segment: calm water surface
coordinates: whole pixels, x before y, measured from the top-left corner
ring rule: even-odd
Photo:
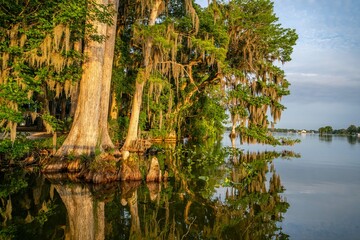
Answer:
[[[70,182],[71,176],[42,176],[36,169],[29,171],[8,170],[0,172],[0,239],[170,239],[337,239],[360,239],[360,138],[334,137],[321,138],[317,135],[288,135],[289,137],[300,138],[302,142],[292,147],[276,147],[257,145],[243,145],[239,148],[260,153],[226,158],[225,165],[221,163],[225,156],[220,146],[232,146],[227,133],[220,144],[202,146],[199,151],[184,149],[177,156],[173,150],[157,157],[172,174],[168,183],[158,184],[130,183],[115,183],[107,185],[93,185]],[[301,154],[300,158],[283,159],[277,154],[263,152],[275,150],[282,152],[285,149]],[[236,165],[230,162],[237,161]]]
[[[282,181],[286,188],[285,195],[291,206],[285,216],[285,220],[283,226],[285,231],[295,239],[360,239],[360,139],[334,136],[327,139],[321,138],[317,135],[307,135],[302,138],[302,143],[294,148],[302,154],[301,159],[295,159],[291,161],[278,161],[276,164],[277,170],[282,177]]]
[[[280,223],[285,233],[289,234],[291,239],[360,239],[360,138],[356,137],[346,137],[334,136],[320,137],[314,134],[300,135],[291,134],[287,137],[295,137],[301,139],[301,143],[289,148],[301,154],[301,158],[295,158],[288,160],[277,159],[274,161],[276,170],[281,177],[281,181],[286,189],[282,195],[285,196],[290,206],[284,216],[284,221]],[[243,148],[252,150],[265,149],[270,150],[274,148],[267,146],[246,146]]]

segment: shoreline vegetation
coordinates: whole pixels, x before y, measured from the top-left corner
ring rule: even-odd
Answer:
[[[105,152],[98,151],[93,155],[69,155],[60,157],[55,155],[56,150],[63,142],[68,137],[66,133],[58,133],[56,145],[54,148],[53,135],[46,132],[20,132],[18,138],[13,142],[8,138],[0,138],[0,170],[5,171],[14,167],[19,167],[27,169],[36,169],[51,179],[66,179],[74,181],[82,181],[92,183],[107,183],[115,181],[130,181],[134,180],[134,176],[127,176],[128,173],[138,172],[135,181],[156,182],[168,181],[169,171],[162,171],[163,167],[160,166],[157,157],[157,153],[165,151],[167,149],[175,149],[184,143],[191,140],[187,139],[178,142],[175,138],[163,139],[158,138],[146,140],[146,145],[143,150],[131,153],[131,160],[133,169],[129,170],[120,163],[125,159],[119,152]],[[298,142],[296,140],[279,138],[283,145],[292,145]],[[295,155],[289,151],[284,151],[280,155],[290,157]],[[238,151],[242,155],[241,150],[233,149],[232,151]],[[212,143],[215,139],[207,139]],[[136,171],[142,168],[146,171]],[[121,149],[120,145],[115,148]],[[229,138],[235,139],[233,136]],[[196,146],[191,143],[192,146]]]
[[[293,129],[279,128],[269,129],[270,132],[289,133],[317,133],[321,135],[329,135],[333,134],[334,135],[353,136],[359,136],[360,132],[360,126],[356,127],[355,125],[349,125],[349,127],[345,129],[346,128],[340,129],[334,129],[330,126],[321,127],[317,130],[311,129]],[[230,128],[226,129],[229,130],[229,129]]]
[[[270,0],[248,1],[213,1],[204,9],[193,0],[175,1],[154,0],[150,1],[140,0],[135,4],[131,1],[107,0],[81,1],[65,0],[4,2],[0,10],[0,129],[6,139],[1,142],[1,160],[20,161],[25,165],[38,162],[43,173],[67,173],[90,182],[129,181],[162,181],[167,179],[167,170],[156,156],[145,162],[138,156],[154,149],[150,142],[179,142],[185,138],[191,140],[195,146],[207,145],[210,140],[221,139],[228,117],[232,125],[232,136],[241,136],[242,142],[281,145],[295,143],[290,139],[275,139],[268,131],[268,127],[276,125],[285,107],[281,100],[290,94],[288,81],[282,66],[289,61],[298,38],[295,29],[283,27],[274,11],[274,3]],[[32,127],[36,131],[43,130],[52,137],[45,140],[47,147],[37,141],[31,142],[16,131]],[[21,153],[27,155],[26,159],[21,159]]]
[[[175,137],[167,139],[163,138],[159,138],[144,140],[145,146],[135,154],[131,154],[132,169],[130,170],[120,165],[124,159],[120,152],[103,152],[97,151],[96,154],[90,156],[86,155],[70,155],[58,157],[53,154],[66,138],[66,133],[58,133],[57,145],[54,150],[53,134],[45,132],[24,132],[20,131],[17,139],[12,143],[9,138],[0,139],[0,153],[1,167],[2,171],[7,168],[17,167],[28,168],[36,168],[48,177],[52,179],[56,178],[96,183],[107,183],[115,181],[129,181],[134,180],[134,175],[129,176],[127,173],[136,173],[136,181],[155,182],[167,181],[170,173],[166,171],[162,172],[161,167],[156,156],[156,152],[164,151],[166,144],[174,149],[179,142]],[[352,124],[348,129],[332,130],[332,132],[323,132],[312,130],[282,129],[269,129],[269,133],[308,134],[330,135],[351,136],[356,136],[350,130],[355,129]],[[224,127],[224,131],[229,133],[230,138],[237,137],[231,134],[231,128]],[[294,141],[293,143],[288,142],[284,145],[291,145],[298,142]],[[140,168],[148,170],[140,172]],[[120,149],[120,144],[115,148]],[[281,140],[284,144],[287,140]]]

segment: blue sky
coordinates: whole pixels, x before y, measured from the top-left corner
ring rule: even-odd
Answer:
[[[330,125],[335,129],[346,128],[352,124],[360,127],[360,0],[274,0],[276,14],[283,27],[296,29],[299,39],[292,55],[292,61],[282,66],[291,85],[291,95],[284,98],[282,103],[288,108],[283,112],[281,121],[275,126],[279,128],[316,129],[323,126]],[[207,0],[196,0],[203,6],[207,5]]]

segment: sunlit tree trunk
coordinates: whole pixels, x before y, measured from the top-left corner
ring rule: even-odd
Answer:
[[[75,115],[76,110],[77,106],[79,90],[79,84],[77,83],[76,82],[74,87],[75,89],[76,90],[72,91],[70,99],[71,99],[71,103],[70,112],[69,114],[72,119]]]
[[[150,60],[153,43],[151,39],[148,39],[145,45],[144,54],[144,58],[143,62],[144,70],[140,70],[137,77],[136,82],[134,97],[133,96],[132,110],[129,125],[127,136],[123,148],[125,150],[129,150],[138,137],[139,120],[142,100],[143,91],[146,81],[150,74],[151,68],[151,60]],[[159,14],[159,9],[163,0],[157,0],[153,3],[150,15],[148,25],[151,26],[155,25],[155,21]]]
[[[114,146],[108,134],[107,123],[109,104],[110,87],[113,53],[115,41],[116,21],[116,16],[114,16],[113,25],[108,26],[104,23],[89,19],[87,20],[87,24],[92,24],[97,30],[97,34],[104,36],[109,33],[107,41],[94,41],[90,39],[89,33],[86,32],[84,53],[86,57],[83,66],[83,71],[82,78],[80,82],[80,87],[77,106],[72,127],[68,136],[60,149],[56,153],[58,156],[71,154],[78,155],[84,154],[89,155],[94,154],[97,147],[101,150],[105,148],[113,148]],[[104,4],[102,5],[112,4],[117,11],[117,0],[95,0],[96,4]]]
[[[118,119],[118,108],[116,96],[116,93],[113,89],[111,96],[111,102],[110,113],[110,117],[113,121],[114,120]]]
[[[113,19],[112,26],[107,26],[106,36],[108,37],[105,43],[105,48],[104,63],[101,94],[100,103],[101,108],[100,123],[100,137],[101,145],[103,149],[111,149],[115,148],[109,135],[108,128],[108,124],[109,108],[111,91],[111,82],[113,63],[115,43],[116,30],[117,16],[117,11],[119,3],[119,0],[109,0],[108,4],[113,5],[115,10],[115,15],[114,13]]]

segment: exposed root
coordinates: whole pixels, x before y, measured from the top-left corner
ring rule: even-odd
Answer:
[[[98,171],[90,170],[85,173],[83,177],[84,177],[85,181],[89,182],[98,183],[108,183],[121,180],[120,179],[120,175],[118,171],[110,170],[106,170]]]
[[[138,181],[142,180],[142,176],[138,165],[136,164],[125,162],[124,161],[121,168],[120,177],[121,181]]]
[[[47,158],[43,160],[41,172],[42,171],[44,173],[57,173],[66,171],[68,167],[68,163],[62,159],[58,158]]]
[[[146,178],[141,171],[140,161],[138,154],[129,152],[125,152],[123,152],[121,157],[118,151],[116,154],[104,153],[101,154],[92,159],[88,158],[77,157],[71,160],[65,157],[51,157],[49,156],[41,157],[39,163],[41,167],[41,172],[45,174],[52,179],[58,177],[61,179],[67,178],[65,179],[76,182],[81,181],[96,183],[108,183],[118,181],[140,181],[145,178],[147,182],[158,182],[167,181],[168,175],[166,171],[163,173],[156,157],[152,157]],[[25,165],[34,162],[33,158],[29,157],[24,163]],[[124,160],[124,153],[128,153],[128,154]],[[63,173],[59,175],[54,173]],[[120,157],[122,158],[120,162]]]
[[[110,154],[104,153],[99,156],[90,163],[91,164],[87,163],[91,160],[86,161],[86,163],[79,158],[69,161],[69,159],[56,157],[52,158],[47,158],[41,161],[41,165],[42,167],[41,171],[52,179],[59,177],[63,180],[65,178],[72,181],[78,181],[85,180],[86,182],[99,183],[107,183],[121,180],[120,179],[120,172],[116,163],[119,160]],[[63,173],[59,175],[55,175],[54,173]]]
[[[37,161],[33,155],[30,156],[24,159],[21,163],[22,165],[26,166],[31,165],[36,163]]]
[[[83,168],[84,167],[82,163],[81,165],[81,160],[79,159],[75,159],[75,160],[68,163],[67,167],[67,171],[71,173],[78,172],[80,172]]]
[[[149,170],[146,178],[146,182],[161,182],[162,180],[162,174],[159,163],[158,159],[156,157],[152,157]]]

